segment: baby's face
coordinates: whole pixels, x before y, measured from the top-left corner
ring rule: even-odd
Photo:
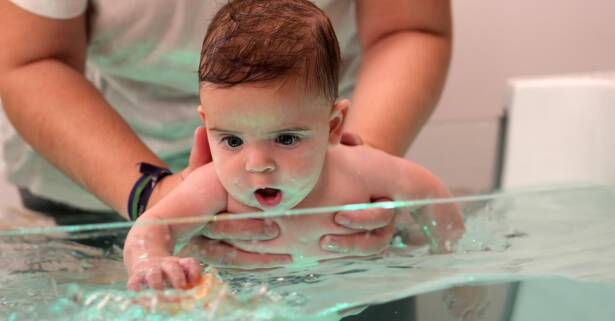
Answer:
[[[338,142],[345,110],[340,110],[339,104],[333,107],[322,98],[307,96],[302,88],[290,81],[283,85],[245,84],[224,88],[207,85],[201,87],[200,93],[202,105],[200,112],[206,126],[215,169],[220,181],[233,198],[247,205],[265,210],[283,210],[292,208],[305,198],[315,186],[320,176],[329,144]]]

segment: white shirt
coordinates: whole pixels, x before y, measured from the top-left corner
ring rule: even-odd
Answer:
[[[226,2],[217,0],[101,0],[89,2],[94,11],[90,22],[92,27],[87,52],[87,75],[108,101],[145,143],[175,170],[185,167],[190,149],[194,130],[200,123],[196,108],[198,104],[198,66],[202,41],[209,23],[215,13]],[[4,143],[4,154],[8,178],[13,184],[30,189],[34,194],[85,209],[108,209],[108,207],[68,179],[38,155],[13,131]],[[360,52],[356,31],[355,9],[353,0],[314,0],[315,4],[328,14],[336,31],[342,54],[342,64],[340,91],[341,97],[349,97],[354,87]],[[66,19],[81,15],[86,9],[88,0],[10,0],[15,4],[35,14],[54,19]]]

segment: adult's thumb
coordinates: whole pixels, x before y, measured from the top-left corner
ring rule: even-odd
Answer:
[[[190,155],[189,162],[187,170],[190,172],[201,166],[202,166],[212,161],[212,158],[210,148],[208,142],[206,129],[202,125],[195,130],[194,135],[194,140]]]

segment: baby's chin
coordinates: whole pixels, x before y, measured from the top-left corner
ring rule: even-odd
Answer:
[[[287,202],[289,201],[283,201],[279,204],[274,206],[262,206],[259,202],[255,202],[253,206],[263,211],[285,211],[290,210],[294,208],[300,203],[301,203],[302,199],[294,201]]]

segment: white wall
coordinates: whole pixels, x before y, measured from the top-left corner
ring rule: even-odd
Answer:
[[[429,167],[442,177],[449,185],[474,190],[486,190],[490,188],[493,178],[496,149],[497,117],[502,114],[506,91],[506,78],[522,76],[581,72],[601,70],[615,70],[615,0],[519,0],[515,1],[491,0],[453,0],[454,24],[455,31],[454,52],[448,82],[439,105],[434,115],[407,156]]]

